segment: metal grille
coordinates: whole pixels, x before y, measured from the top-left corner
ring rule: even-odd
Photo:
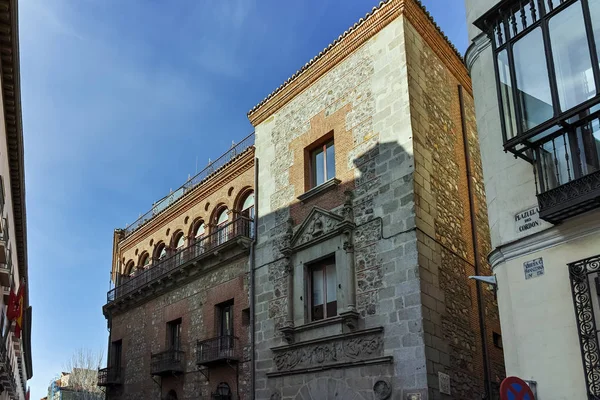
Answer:
[[[97,386],[107,386],[112,384],[116,384],[121,382],[121,370],[117,368],[111,367],[106,368],[98,370],[98,381]]]
[[[107,302],[111,302],[130,293],[131,293],[164,276],[170,272],[199,257],[210,250],[222,245],[236,238],[241,237],[251,238],[253,230],[253,220],[245,217],[239,217],[226,225],[207,236],[199,240],[191,245],[176,252],[172,255],[157,262],[144,271],[135,276],[108,292],[107,297]]]
[[[599,332],[596,325],[595,315],[592,302],[592,294],[590,286],[590,275],[600,273],[600,255],[569,264],[569,272],[578,331],[587,390],[588,400],[600,400],[600,347],[598,339]]]
[[[150,220],[156,215],[160,213],[196,187],[202,183],[217,171],[236,158],[254,145],[255,135],[251,133],[218,158],[210,163],[201,171],[176,190],[158,201],[153,205],[152,209],[141,216],[135,221],[124,229],[124,235],[127,237]]]
[[[237,360],[238,356],[237,357],[238,338],[230,335],[226,335],[198,342],[197,347],[197,364],[201,365],[221,360]]]
[[[183,351],[172,349],[158,353],[156,353],[151,355],[151,373],[154,375],[159,375],[164,373],[177,372],[184,372],[184,358],[185,354]]]

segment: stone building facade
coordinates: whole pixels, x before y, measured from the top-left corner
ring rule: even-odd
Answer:
[[[469,275],[490,275],[486,257],[490,249],[487,213],[469,77],[459,55],[416,0],[391,0],[383,2],[248,113],[255,130],[258,184],[256,258],[254,263],[255,341],[255,398],[294,400],[349,399],[492,399],[504,374],[500,329],[493,291],[468,279]]]
[[[113,274],[115,286],[108,294],[107,304],[103,308],[110,330],[108,368],[99,371],[98,384],[106,387],[107,399],[192,399],[209,398],[216,394],[234,396],[221,398],[249,399],[250,357],[248,346],[249,341],[248,257],[253,234],[254,163],[253,136],[249,136],[182,187],[154,205],[153,209],[130,227],[114,231]]]

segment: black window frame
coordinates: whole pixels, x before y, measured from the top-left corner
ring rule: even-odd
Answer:
[[[552,1],[546,0],[517,0],[509,1],[505,0],[500,2],[473,23],[487,34],[490,39],[492,47],[498,106],[500,111],[500,118],[504,149],[533,164],[534,162],[531,151],[537,147],[541,141],[564,132],[559,129],[558,133],[549,132],[542,138],[534,142],[529,140],[557,126],[564,125],[567,120],[575,116],[582,111],[587,110],[600,102],[600,71],[597,48],[600,44],[595,43],[588,0],[567,0],[551,8]],[[561,111],[549,29],[548,25],[551,18],[579,1],[582,9],[592,70],[596,88],[595,96],[565,111]],[[553,109],[553,117],[546,121],[528,130],[523,132],[520,99],[518,93],[513,48],[517,42],[538,27],[541,28]],[[498,62],[498,55],[506,49],[508,61],[514,110],[512,110],[516,120],[516,135],[509,139],[507,133]],[[524,22],[528,18],[523,15],[528,15],[534,21],[528,25]],[[522,30],[518,31],[519,26],[526,26]],[[593,113],[600,115],[599,110]]]

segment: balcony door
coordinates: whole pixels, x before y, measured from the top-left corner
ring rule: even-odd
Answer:
[[[113,342],[111,344],[111,356],[110,365],[117,374],[118,374],[121,368],[122,346],[122,342],[123,341],[120,340]]]
[[[218,214],[216,223],[217,237],[217,245],[224,243],[228,240],[228,232],[227,225],[229,217],[229,210],[224,209]]]
[[[176,320],[172,321],[167,324],[167,342],[168,340],[167,346],[169,350],[177,351],[181,350],[181,328],[182,322],[180,318]]]
[[[224,303],[218,307],[219,312],[218,331],[218,335],[220,339],[219,348],[221,352],[229,350],[233,348],[233,301],[229,301],[231,302]]]

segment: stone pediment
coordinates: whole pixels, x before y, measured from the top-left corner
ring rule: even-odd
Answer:
[[[308,243],[322,239],[331,235],[329,234],[338,232],[340,226],[344,221],[343,217],[331,212],[315,206],[301,224],[296,233],[292,236],[291,243],[292,248],[304,245]]]

